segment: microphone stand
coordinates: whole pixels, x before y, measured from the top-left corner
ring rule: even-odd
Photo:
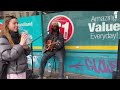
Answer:
[[[31,49],[32,53],[31,51],[32,59],[32,79],[34,74],[33,68],[34,64],[33,66],[33,46],[31,42]]]
[[[30,45],[31,50],[32,62],[32,78],[33,80],[36,76],[35,77],[34,72],[33,67],[34,69],[33,60],[33,44],[32,43],[40,38],[48,32],[50,31],[48,31],[38,37],[32,41],[30,41],[32,42],[27,45],[31,44]]]

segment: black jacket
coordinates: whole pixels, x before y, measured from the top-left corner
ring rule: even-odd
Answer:
[[[47,35],[44,41],[45,42],[47,42],[47,40],[52,40],[57,41],[57,39],[60,43],[60,44],[55,46],[55,50],[53,50],[54,53],[58,51],[64,52],[65,51],[64,44],[64,39],[62,34],[60,32],[59,35],[57,37],[53,37],[53,35],[51,33]]]

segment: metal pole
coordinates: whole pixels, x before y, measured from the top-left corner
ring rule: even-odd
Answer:
[[[33,51],[32,42],[31,45],[31,49],[32,61],[32,76],[34,72],[33,71],[33,66],[34,68],[33,63]]]

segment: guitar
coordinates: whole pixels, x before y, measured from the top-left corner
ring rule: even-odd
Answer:
[[[48,40],[42,52],[45,53],[47,51],[52,51],[54,49],[54,45],[57,44],[61,43],[57,40],[56,42],[55,42],[51,40]]]

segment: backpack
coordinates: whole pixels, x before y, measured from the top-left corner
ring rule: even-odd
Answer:
[[[6,61],[0,59],[0,79],[7,79],[7,72],[8,64],[10,64]]]
[[[0,54],[1,59],[0,57],[0,79],[7,79],[7,70],[9,62],[10,61],[6,61],[2,59],[2,54],[4,51]],[[2,36],[2,38],[7,38],[4,36]]]

